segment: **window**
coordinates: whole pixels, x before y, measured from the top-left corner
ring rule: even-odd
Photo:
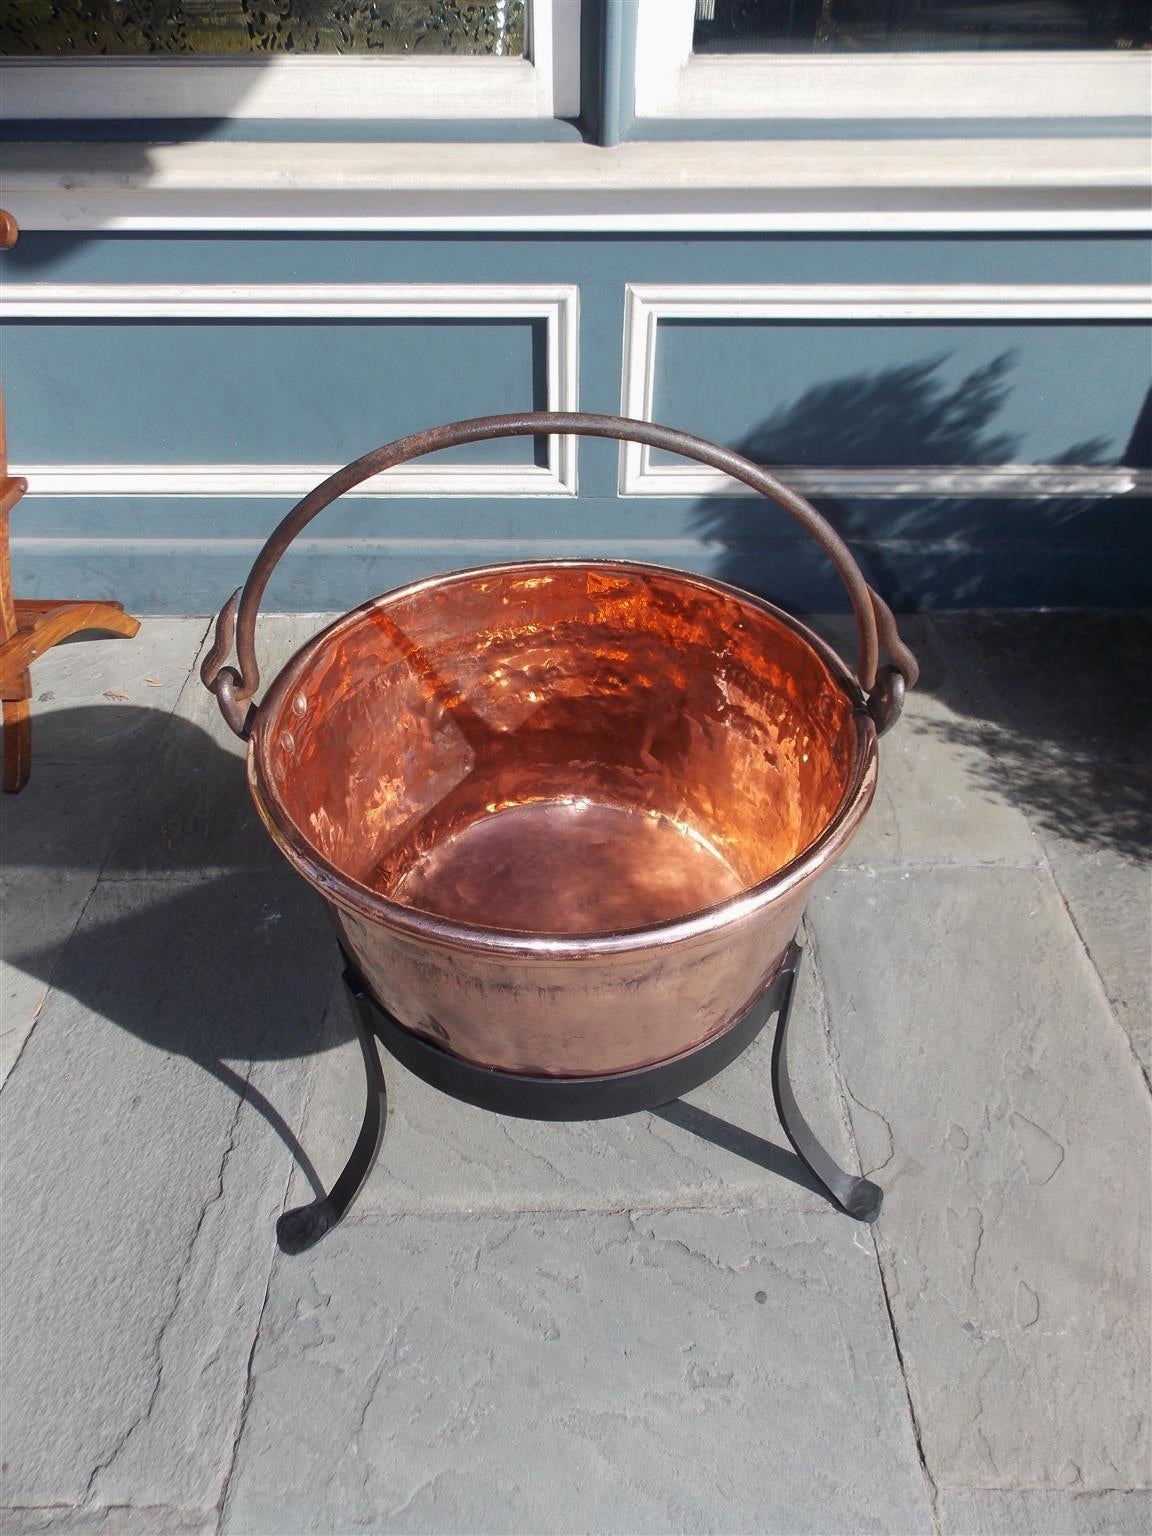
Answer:
[[[1080,0],[948,0],[832,0],[697,0],[692,38],[693,54],[808,52],[898,52],[1059,49],[1129,49],[1150,46],[1152,15],[1144,0]]]
[[[7,56],[76,56],[328,54],[493,55],[524,56],[524,0],[372,0],[339,0],[334,4],[316,4],[309,0],[155,0],[69,0],[12,0],[0,19],[0,54]]]
[[[939,118],[980,119],[1143,116],[1148,111],[1150,85],[1148,10],[1142,0],[855,0],[638,0],[636,111],[640,118]]]
[[[65,118],[539,118],[574,115],[579,111],[579,4],[572,0],[241,0],[9,0],[0,23],[0,54],[4,61],[3,114],[6,119]]]

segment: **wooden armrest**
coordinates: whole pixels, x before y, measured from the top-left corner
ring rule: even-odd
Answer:
[[[25,479],[17,477],[4,477],[0,482],[0,516],[6,514],[16,505],[26,492],[29,486]]]

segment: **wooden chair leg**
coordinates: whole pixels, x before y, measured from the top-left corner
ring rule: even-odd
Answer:
[[[28,781],[31,759],[31,698],[3,701],[2,710],[3,734],[3,792],[11,794],[18,793]]]

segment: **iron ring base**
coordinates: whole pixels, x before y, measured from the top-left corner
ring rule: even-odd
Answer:
[[[386,1116],[386,1090],[376,1042],[424,1082],[456,1099],[507,1116],[548,1121],[570,1121],[608,1118],[660,1107],[693,1090],[726,1068],[753,1042],[773,1015],[779,1013],[772,1054],[772,1089],[779,1119],[796,1155],[838,1206],[857,1221],[874,1222],[880,1211],[884,1193],[869,1180],[845,1173],[818,1142],[798,1108],[787,1073],[786,1034],[803,950],[793,942],[777,974],[750,1007],[728,1029],[675,1058],[626,1072],[578,1078],[528,1075],[487,1068],[460,1058],[407,1029],[372,997],[346,953],[344,979],[355,1006],[355,1021],[368,1081],[368,1096],[361,1131],[347,1165],[328,1194],[281,1215],[276,1228],[281,1251],[298,1254],[313,1246],[341,1220],[371,1172],[381,1147]]]
[[[611,1074],[578,1077],[523,1074],[484,1067],[447,1052],[433,1042],[410,1031],[372,999],[363,987],[352,989],[358,1008],[370,1014],[370,1026],[390,1054],[426,1083],[456,1099],[502,1115],[544,1121],[574,1121],[618,1117],[661,1106],[698,1087],[731,1064],[749,1046],[781,1005],[796,963],[790,950],[779,972],[751,1006],[729,1027],[687,1052],[649,1066]]]

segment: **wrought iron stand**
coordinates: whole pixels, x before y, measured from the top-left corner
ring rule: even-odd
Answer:
[[[456,1098],[494,1112],[524,1118],[557,1121],[608,1118],[666,1105],[719,1073],[747,1048],[774,1014],[779,1014],[772,1053],[771,1082],[778,1117],[797,1156],[840,1208],[859,1221],[874,1222],[880,1211],[884,1192],[874,1183],[843,1171],[816,1139],[797,1105],[787,1073],[787,1031],[803,949],[794,942],[772,982],[746,1012],[722,1034],[681,1055],[649,1067],[604,1076],[557,1078],[504,1072],[468,1063],[408,1030],[372,998],[347,954],[344,979],[354,1002],[354,1018],[364,1061],[368,1088],[363,1124],[348,1162],[327,1195],[283,1214],[276,1225],[279,1245],[287,1253],[301,1253],[314,1245],[342,1218],[373,1169],[383,1138],[387,1104],[385,1080],[377,1049],[377,1040],[401,1063],[432,1086]]]

